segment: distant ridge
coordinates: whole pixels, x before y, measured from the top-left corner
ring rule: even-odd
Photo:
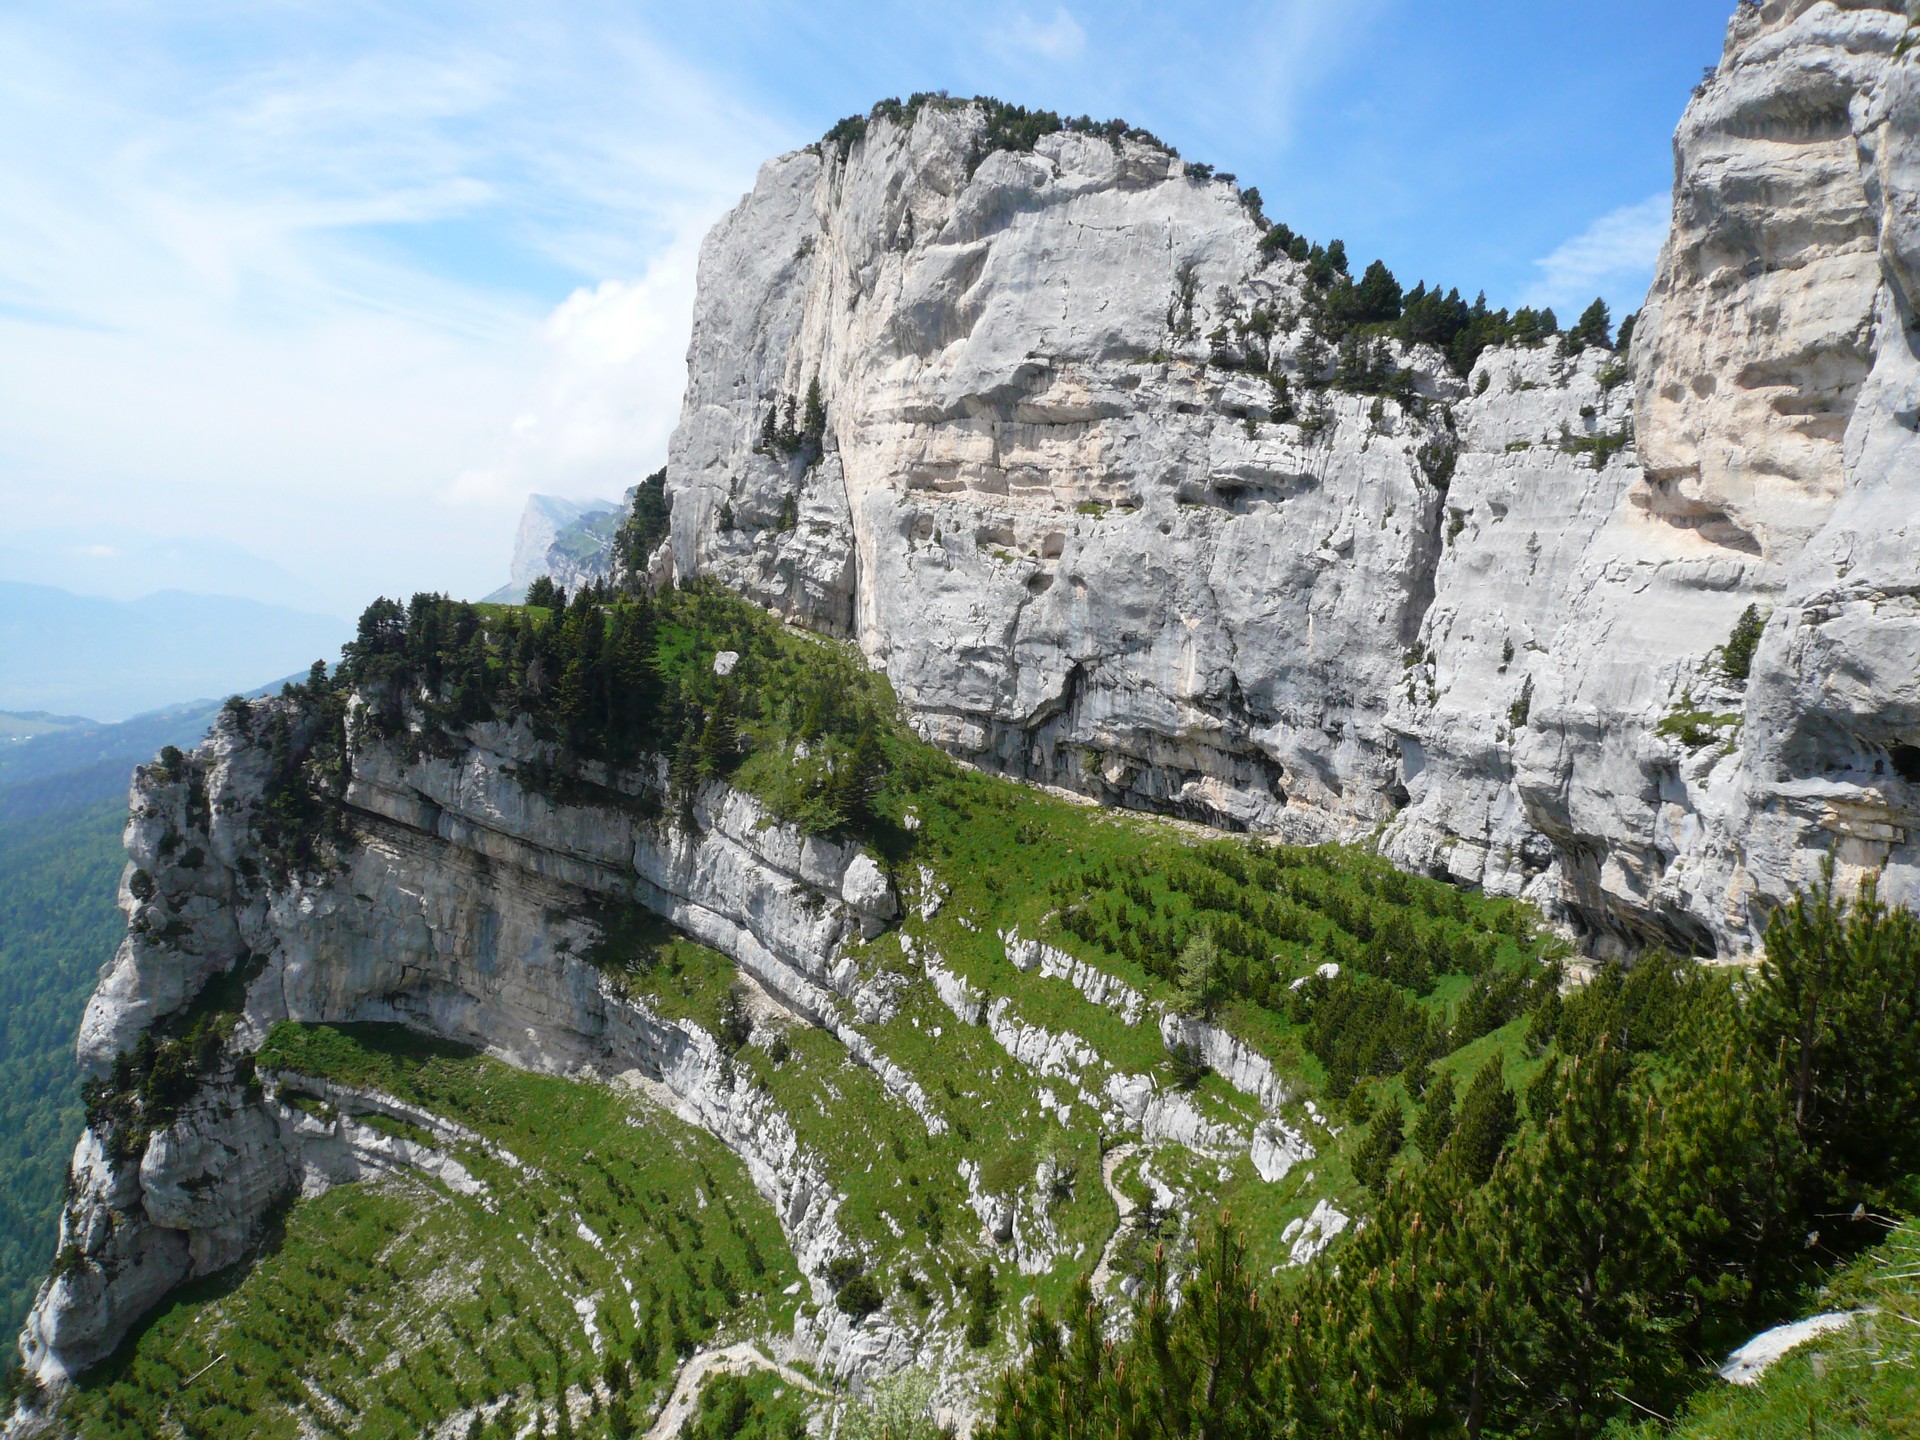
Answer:
[[[46,586],[0,581],[0,711],[60,711],[114,722],[181,702],[181,696],[222,696],[256,687],[269,677],[305,670],[314,659],[333,657],[352,631],[344,620],[246,600],[164,591],[130,602],[83,596]]]

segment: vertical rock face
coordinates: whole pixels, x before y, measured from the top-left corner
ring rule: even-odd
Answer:
[[[1189,177],[1180,161],[1150,145],[1060,132],[1027,153],[978,154],[979,110],[928,108],[906,127],[882,119],[848,152],[799,152],[768,164],[752,194],[707,240],[683,420],[670,451],[674,557],[681,573],[708,572],[805,624],[856,636],[937,741],[994,768],[1205,820],[1317,838],[1373,824],[1388,817],[1400,758],[1385,712],[1427,598],[1440,500],[1417,456],[1445,433],[1439,417],[1336,392],[1304,424],[1279,422],[1267,379],[1245,372],[1235,320],[1264,308],[1275,332],[1251,342],[1288,356],[1305,344],[1299,266],[1259,251],[1260,228],[1231,185]],[[827,405],[824,453],[816,464],[761,442],[769,410],[817,383]],[[1433,397],[1458,391],[1432,355],[1411,356],[1419,386]]]
[[[1720,66],[1689,107],[1678,134],[1674,224],[1636,342],[1638,446],[1644,470],[1580,567],[1580,605],[1541,684],[1542,721],[1520,748],[1519,791],[1563,858],[1569,892],[1603,924],[1724,951],[1748,945],[1770,909],[1835,855],[1844,874],[1882,866],[1892,895],[1920,899],[1911,835],[1917,791],[1915,583],[1920,579],[1920,481],[1911,254],[1914,66],[1908,18],[1891,9],[1820,2],[1741,7]],[[1748,604],[1770,617],[1746,682],[1728,682],[1706,655]],[[1688,713],[1719,716],[1718,743],[1686,738]]]
[[[206,744],[175,767],[146,766],[136,775],[122,900],[131,930],[87,1007],[79,1046],[83,1069],[99,1079],[204,1006],[209,983],[231,984],[232,1040],[175,1111],[138,1130],[93,1119],[74,1156],[55,1272],[42,1290],[21,1340],[28,1373],[51,1385],[108,1355],[133,1323],[174,1286],[242,1259],[276,1203],[364,1170],[253,1077],[251,1057],[274,1022],[386,1021],[487,1048],[515,1064],[556,1074],[651,1080],[679,1113],[735,1149],[781,1218],[804,1271],[819,1272],[842,1247],[832,1184],[764,1095],[735,1079],[725,1054],[705,1031],[666,1020],[610,982],[583,956],[599,933],[589,917],[597,905],[643,904],[730,953],[748,975],[798,1015],[845,1035],[849,1049],[910,1107],[925,1098],[840,1016],[870,1000],[842,944],[893,917],[898,901],[869,855],[771,822],[754,800],[715,784],[696,794],[686,826],[639,823],[628,809],[557,801],[516,778],[546,752],[523,723],[476,726],[451,758],[414,758],[388,741],[354,746],[347,797],[358,832],[335,869],[272,883],[258,821],[270,801],[274,730],[288,711],[278,700],[246,722],[226,715]],[[906,1341],[880,1321],[856,1332],[831,1310],[808,1338],[823,1363],[843,1371],[903,1364]],[[597,777],[646,791],[650,777]]]
[[[609,501],[578,502],[561,497],[535,494],[529,497],[516,534],[508,591],[523,596],[528,585],[543,575],[570,590],[608,569],[611,563],[612,539],[621,517],[620,507]]]
[[[1719,69],[1690,105],[1678,133],[1675,223],[1628,367],[1605,352],[1490,351],[1463,383],[1430,352],[1397,353],[1430,403],[1412,408],[1332,391],[1292,421],[1247,358],[1297,377],[1308,348],[1299,266],[1267,255],[1239,194],[1150,145],[1056,133],[1028,153],[980,153],[981,111],[939,107],[771,162],[704,249],[684,415],[669,454],[676,570],[713,575],[802,624],[852,636],[887,671],[925,733],[967,759],[1123,803],[1302,839],[1383,835],[1399,862],[1536,899],[1600,937],[1736,952],[1832,849],[1846,866],[1885,865],[1895,894],[1916,893],[1909,820],[1920,763],[1914,708],[1915,486],[1916,77],[1906,16],[1884,7],[1775,2],[1740,7]],[[827,419],[819,448],[768,443],[767,422],[818,384]],[[1749,680],[1726,679],[1716,654],[1749,604],[1771,616]],[[1427,478],[1442,449],[1458,453],[1445,493]],[[1270,315],[1273,333],[1250,342],[1241,318]]]

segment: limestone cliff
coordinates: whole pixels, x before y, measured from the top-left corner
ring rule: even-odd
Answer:
[[[554,802],[514,777],[543,751],[522,722],[483,727],[454,759],[413,759],[389,743],[355,748],[346,795],[356,832],[338,867],[285,883],[266,875],[261,827],[275,758],[270,738],[287,702],[268,702],[250,720],[226,714],[206,745],[173,770],[149,765],[136,775],[123,902],[131,927],[82,1019],[80,1065],[96,1079],[207,997],[209,983],[238,979],[237,1030],[180,1108],[127,1148],[125,1127],[93,1123],[78,1149],[60,1243],[71,1257],[44,1289],[22,1339],[29,1372],[50,1385],[105,1356],[153,1302],[182,1281],[230,1266],[254,1245],[274,1205],[397,1164],[364,1137],[319,1132],[252,1073],[248,1057],[276,1021],[387,1021],[484,1046],[522,1068],[653,1085],[673,1108],[738,1151],[779,1215],[805,1271],[819,1271],[842,1247],[832,1186],[764,1096],[736,1082],[714,1038],[623,997],[583,955],[597,935],[588,907],[635,900],[722,948],[785,1010],[844,1034],[910,1106],[917,1088],[839,1019],[842,994],[858,1000],[859,971],[842,962],[842,945],[896,914],[893,893],[868,856],[770,824],[750,799],[719,786],[700,793],[682,829],[643,823],[615,808]],[[855,1331],[831,1311],[808,1342],[829,1366],[855,1370],[905,1343],[880,1323]]]
[[[1914,66],[1904,14],[1822,2],[1741,7],[1717,72],[1701,86],[1678,131],[1674,226],[1634,342],[1634,430],[1640,463],[1588,477],[1562,460],[1504,457],[1504,446],[1536,439],[1545,395],[1564,413],[1590,396],[1579,381],[1501,400],[1502,383],[1461,407],[1469,437],[1449,502],[1466,520],[1440,571],[1424,639],[1434,673],[1432,702],[1402,712],[1423,770],[1412,807],[1389,833],[1390,854],[1500,886],[1517,866],[1548,865],[1542,899],[1562,902],[1596,931],[1725,953],[1748,949],[1768,911],[1833,853],[1846,869],[1881,868],[1888,893],[1909,902],[1920,892],[1911,828],[1920,775],[1914,582],[1920,571],[1920,454],[1911,255],[1916,217],[1911,186]],[[1748,605],[1769,618],[1749,678],[1729,679],[1716,655]],[[1527,723],[1511,724],[1499,701],[1525,689]]]
[[[684,413],[670,452],[671,537],[653,570],[713,576],[799,625],[850,639],[889,679],[920,733],[969,761],[1117,804],[1304,840],[1373,837],[1399,866],[1534,900],[1600,938],[1736,953],[1824,856],[1882,869],[1892,899],[1920,902],[1911,815],[1920,792],[1920,358],[1920,52],[1905,16],[1881,7],[1779,0],[1742,8],[1678,135],[1675,223],[1632,353],[1495,348],[1459,377],[1433,349],[1392,349],[1393,395],[1326,388],[1299,263],[1271,250],[1243,196],[1140,137],[1056,133],[1026,152],[983,149],[980,111],[938,104],[773,162],[705,246]],[[1131,1207],[1176,1216],[1230,1192],[1284,1242],[1271,1264],[1307,1259],[1348,1224],[1311,1162],[1340,1136],[1258,1039],[1173,1011],[1165,961],[1107,944],[1078,898],[1178,869],[1186,842],[969,776],[941,803],[974,848],[936,852],[932,800],[891,817],[893,851],[815,834],[723,778],[670,779],[675,728],[626,771],[568,750],[524,715],[382,734],[356,692],[338,765],[340,841],[324,866],[288,862],[283,774],[319,723],[293,699],[231,709],[199,752],[140,772],[128,834],[127,938],[86,1011],[80,1059],[105,1089],[75,1158],[60,1255],[23,1340],[31,1372],[52,1386],[105,1355],[171,1289],[244,1258],[287,1197],[404,1169],[467,1185],[444,1124],[334,1086],[324,1124],[254,1058],[275,1022],[393,1021],[546,1072],[644,1090],[733,1149],[778,1219],[810,1293],[792,1344],[853,1378],[918,1361],[954,1376],[963,1285],[863,1312],[831,1305],[834,1259],[900,1257],[936,1277],[1002,1255],[1008,1284],[1088,1270],[1117,1285]],[[805,1041],[747,1078],[738,1042],[626,985],[595,958],[609,906],[644,909],[716,952],[751,992],[753,1035]],[[1539,955],[1525,917],[1473,899],[1484,934],[1439,952],[1501,954],[1527,984]],[[192,1055],[193,1080],[136,1127],[113,1118],[129,1070]],[[1747,677],[1729,676],[1718,653],[1749,606],[1767,617]],[[1280,999],[1339,980],[1325,953],[1287,953]],[[528,695],[565,688],[519,648],[486,659]],[[444,676],[408,695],[412,719],[459,704]],[[755,760],[832,768],[785,732]],[[709,701],[741,655],[694,655]],[[979,1238],[945,1232],[940,1193],[980,1221]],[[1315,929],[1351,963],[1365,944]]]
[[[1676,221],[1627,374],[1602,351],[1494,350],[1462,381],[1431,350],[1400,354],[1420,398],[1379,404],[1335,389],[1296,409],[1247,372],[1245,316],[1271,317],[1260,355],[1301,394],[1315,369],[1300,265],[1269,254],[1239,193],[1148,143],[1057,132],[1026,153],[982,150],[982,112],[939,105],[773,161],[705,245],[684,413],[669,455],[673,559],[681,574],[710,573],[798,622],[852,637],[895,683],[925,733],[964,758],[1116,802],[1299,838],[1360,837],[1386,825],[1387,851],[1405,863],[1538,900],[1597,936],[1743,951],[1765,913],[1835,845],[1848,864],[1887,864],[1897,894],[1917,887],[1907,818],[1919,776],[1910,595],[1914,565],[1914,69],[1902,13],[1823,1],[1741,7],[1718,72],[1690,105],[1677,138]],[[826,411],[819,456],[767,443],[769,415],[816,384]],[[1713,657],[1749,604],[1772,614],[1750,681],[1724,682]],[[1458,452],[1448,491],[1428,479],[1433,456]]]
[[[949,854],[917,837],[923,809],[966,818],[979,798],[952,797],[914,770],[888,870],[867,845],[808,832],[719,777],[684,786],[654,740],[622,766],[572,753],[526,712],[448,726],[427,685],[391,720],[377,679],[373,690],[312,688],[225,711],[205,745],[142,768],[135,779],[121,902],[130,924],[82,1019],[80,1062],[94,1086],[61,1220],[60,1256],[21,1339],[28,1372],[57,1412],[72,1377],[108,1357],[170,1291],[252,1258],[285,1204],[348,1183],[411,1175],[495,1206],[472,1169],[482,1138],[417,1104],[271,1064],[273,1026],[382,1022],[478,1048],[519,1068],[644,1094],[735,1152],[812,1290],[783,1348],[857,1384],[913,1363],[934,1370],[958,1416],[978,1400],[952,1301],[833,1304],[849,1256],[944,1277],[983,1257],[1005,1261],[1004,1284],[1051,1284],[1094,1265],[1121,1290],[1139,1279],[1111,1262],[1113,1169],[1131,1159],[1177,1217],[1197,1215],[1228,1183],[1253,1189],[1276,1223],[1319,1217],[1312,1235],[1289,1234],[1279,1256],[1308,1260],[1346,1223],[1327,1191],[1299,1172],[1336,1133],[1267,1053],[1082,958],[944,903],[961,877]],[[744,988],[745,1032],[684,1013],[685,989],[645,967],[622,925],[650,915]],[[818,663],[819,642],[785,635],[740,602],[694,595],[672,612],[749,614],[761,637]],[[692,674],[722,681],[748,662],[701,633],[676,632]],[[1160,1073],[1180,1048],[1219,1077],[1211,1095]],[[986,787],[992,810],[1013,802],[1014,787],[956,773],[902,734],[952,785]],[[1035,796],[1071,837],[1090,821],[1081,808]],[[979,1234],[945,1221],[943,1205],[978,1218]],[[1124,1135],[1103,1187],[1087,1181]],[[589,1316],[605,1295],[579,1294]]]

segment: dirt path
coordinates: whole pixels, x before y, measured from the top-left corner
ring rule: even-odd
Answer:
[[[1115,1228],[1104,1247],[1092,1278],[1092,1289],[1096,1298],[1104,1298],[1112,1273],[1112,1261],[1116,1250],[1128,1228],[1128,1222],[1137,1209],[1136,1203],[1115,1185],[1114,1178],[1119,1168],[1137,1152],[1138,1144],[1125,1143],[1109,1151],[1102,1161],[1102,1183],[1117,1207],[1118,1219]]]
[[[801,1373],[771,1359],[750,1342],[742,1342],[719,1349],[698,1352],[682,1366],[673,1390],[660,1415],[646,1433],[645,1440],[671,1440],[679,1434],[697,1406],[699,1393],[707,1378],[715,1373],[741,1374],[757,1369],[773,1371],[788,1383],[820,1396],[828,1393]]]

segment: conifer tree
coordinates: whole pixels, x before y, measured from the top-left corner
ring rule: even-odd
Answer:
[[[1194,933],[1183,948],[1179,959],[1179,989],[1177,1003],[1182,1013],[1207,1018],[1211,1016],[1224,997],[1225,984],[1220,948],[1211,929],[1202,929]]]
[[[1368,266],[1361,279],[1355,286],[1352,301],[1354,323],[1362,325],[1395,321],[1400,318],[1403,295],[1401,285],[1382,261],[1376,259]]]
[[[1597,297],[1582,314],[1569,335],[1575,347],[1611,348],[1611,318],[1609,308],[1603,299]]]
[[[1454,1129],[1455,1083],[1451,1071],[1442,1071],[1427,1087],[1422,1110],[1414,1132],[1413,1138],[1423,1157],[1429,1161],[1437,1157]]]
[[[1666,1406],[1689,1370],[1674,1340],[1672,1317],[1662,1309],[1675,1290],[1676,1257],[1648,1204],[1648,1133],[1653,1111],[1633,1085],[1630,1058],[1619,1046],[1605,1042],[1563,1070],[1552,1116],[1509,1171],[1511,1223],[1525,1309],[1520,1343],[1537,1413],[1558,1416],[1557,1430],[1572,1440],[1588,1440],[1637,1403]]]
[[[818,378],[810,380],[805,400],[804,416],[802,426],[802,438],[812,455],[817,457],[821,452],[827,423],[826,410]]]
[[[1354,1175],[1377,1197],[1385,1193],[1391,1168],[1404,1143],[1404,1118],[1397,1102],[1390,1100],[1374,1118],[1368,1135],[1356,1155],[1353,1164]]]
[[[1832,1200],[1847,1209],[1860,1200],[1879,1200],[1897,1180],[1920,1169],[1920,927],[1908,910],[1890,911],[1879,902],[1874,877],[1867,876],[1851,904],[1835,895],[1831,860],[1819,886],[1798,895],[1768,927],[1760,984],[1748,1008],[1756,1048],[1782,1057],[1795,1131],[1821,1169]]]
[[[1458,1166],[1472,1185],[1486,1184],[1507,1144],[1518,1126],[1517,1102],[1504,1083],[1501,1061],[1496,1056],[1480,1068],[1471,1084],[1447,1143],[1449,1159]]]

